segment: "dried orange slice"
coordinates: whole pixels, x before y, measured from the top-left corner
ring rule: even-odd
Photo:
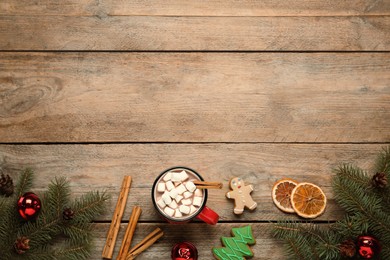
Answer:
[[[292,190],[296,187],[298,183],[294,180],[286,178],[280,180],[275,183],[272,189],[272,197],[273,201],[277,207],[281,210],[285,212],[291,213],[295,212],[292,206],[290,197],[291,197]]]
[[[291,203],[293,208],[298,215],[305,218],[314,218],[318,216],[323,213],[326,207],[327,201],[326,196],[319,186],[314,184],[306,182],[304,182],[297,185],[292,192],[291,197]]]

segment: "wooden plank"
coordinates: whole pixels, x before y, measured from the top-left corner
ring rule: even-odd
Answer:
[[[185,50],[244,51],[390,51],[390,16],[334,17],[205,17],[141,16],[109,16],[105,15],[89,17],[73,16],[38,16],[24,15],[22,16],[0,16],[0,50],[149,50],[174,50],[181,51]]]
[[[132,176],[133,181],[124,216],[129,216],[132,207],[136,205],[142,206],[141,221],[157,221],[161,220],[154,209],[151,199],[151,188],[155,179],[163,170],[178,165],[187,166],[196,170],[206,179],[210,181],[222,181],[224,185],[223,190],[210,190],[207,205],[218,213],[223,221],[266,221],[284,218],[299,219],[294,215],[284,214],[275,207],[271,198],[271,190],[275,181],[285,177],[316,183],[322,187],[328,198],[328,206],[326,212],[316,220],[335,220],[340,219],[343,213],[335,203],[331,186],[332,170],[342,163],[353,163],[370,172],[376,157],[382,146],[381,144],[112,144],[90,145],[0,145],[0,158],[2,158],[2,166],[5,172],[16,178],[18,171],[27,166],[32,167],[36,171],[35,191],[42,191],[55,176],[66,176],[69,180],[74,195],[80,195],[91,190],[107,190],[112,196],[109,203],[109,211],[99,220],[110,221],[114,210],[123,176],[128,175]],[[259,206],[254,212],[246,212],[242,216],[238,217],[233,214],[233,201],[228,200],[224,195],[228,190],[228,181],[235,176],[241,176],[246,182],[254,185],[255,189],[252,195]]]
[[[148,223],[139,223],[135,233],[133,245],[139,242],[149,233],[159,226],[164,232],[164,237],[151,247],[138,256],[137,259],[170,259],[170,255],[172,247],[175,243],[186,241],[194,243],[198,250],[199,255],[199,259],[214,259],[211,250],[214,247],[222,247],[220,236],[231,237],[231,228],[244,226],[248,224],[236,223],[228,224],[226,223],[215,226],[208,226],[204,224],[171,225],[158,223],[146,224]],[[280,241],[273,239],[270,232],[271,224],[263,224],[256,223],[251,224],[253,233],[257,243],[251,247],[254,253],[254,260],[268,259],[272,254],[272,259],[285,259],[282,243]],[[105,236],[108,229],[108,224],[94,224],[94,230],[96,234],[95,240],[95,245],[90,260],[100,260]],[[126,228],[126,224],[122,224],[122,230],[119,235],[119,239],[116,245],[114,257],[118,254],[124,231]]]
[[[390,53],[0,53],[0,142],[210,142],[390,142]]]
[[[314,1],[298,0],[294,1],[278,0],[271,0],[257,1],[245,0],[241,1],[229,0],[192,1],[170,0],[153,0],[123,1],[103,0],[99,1],[87,0],[44,1],[40,0],[36,1],[22,0],[17,1],[13,0],[2,0],[0,4],[0,13],[6,15],[39,15],[43,16],[52,15],[64,15],[71,16],[78,15],[89,16],[106,14],[107,15],[140,15],[193,16],[321,16],[364,15],[386,15],[390,14],[390,8],[389,1],[385,0],[376,0],[358,1],[354,0],[336,1]]]

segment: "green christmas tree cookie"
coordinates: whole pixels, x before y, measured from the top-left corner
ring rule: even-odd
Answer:
[[[238,228],[232,228],[232,235],[235,237],[222,237],[221,240],[224,247],[218,248],[213,248],[212,250],[215,257],[220,260],[245,260],[246,258],[250,258],[254,255],[252,251],[248,245],[252,245],[256,242],[253,236],[251,226],[246,226]]]

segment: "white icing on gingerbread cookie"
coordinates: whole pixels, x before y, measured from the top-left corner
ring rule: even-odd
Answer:
[[[234,212],[236,214],[242,214],[244,210],[245,206],[246,207],[251,210],[253,210],[257,207],[257,203],[253,200],[250,194],[253,190],[253,185],[247,185],[246,187],[244,181],[240,178],[239,177],[235,177],[230,180],[230,188],[232,189],[230,192],[226,193],[226,197],[230,199],[234,199],[235,201]]]

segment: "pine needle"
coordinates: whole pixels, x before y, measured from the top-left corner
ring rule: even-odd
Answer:
[[[390,146],[389,146],[385,148],[384,148],[378,157],[376,161],[375,170],[375,172],[384,172],[390,174]],[[390,177],[389,174],[388,177]]]
[[[95,218],[97,214],[102,214],[105,210],[105,204],[104,202],[108,200],[109,196],[105,192],[101,193],[97,191],[95,192],[89,192],[84,195],[79,199],[76,199],[72,206],[72,208],[75,214],[75,221],[84,222],[90,222]]]
[[[33,176],[34,172],[29,168],[27,168],[22,171],[18,181],[15,188],[15,193],[18,199],[20,197],[29,190],[31,189],[33,181]]]

